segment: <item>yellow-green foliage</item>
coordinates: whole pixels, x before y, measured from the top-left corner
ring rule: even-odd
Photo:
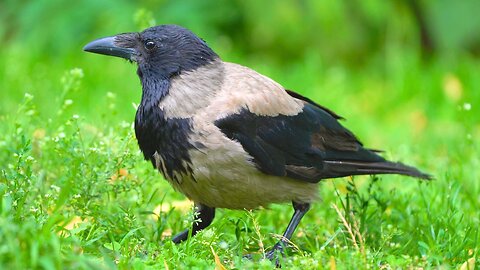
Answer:
[[[153,24],[176,23],[191,29],[205,39],[224,59],[251,67],[273,78],[286,87],[306,95],[348,119],[345,123],[369,147],[386,150],[385,157],[417,166],[434,175],[436,179],[427,183],[399,176],[363,177],[323,181],[321,191],[322,201],[317,203],[302,221],[292,241],[295,246],[283,263],[286,269],[431,268],[439,267],[468,269],[478,263],[480,187],[480,133],[479,18],[475,1],[419,1],[435,46],[430,53],[422,46],[417,22],[407,1],[138,1],[3,1],[0,5],[0,164],[0,269],[134,269],[247,268],[272,269],[272,263],[243,260],[242,255],[271,247],[287,225],[292,213],[290,205],[278,205],[266,210],[250,212],[219,210],[212,226],[186,243],[174,246],[168,236],[192,224],[191,205],[142,159],[133,133],[132,122],[141,92],[134,65],[125,61],[83,53],[81,49],[86,42],[98,37],[140,29]]]

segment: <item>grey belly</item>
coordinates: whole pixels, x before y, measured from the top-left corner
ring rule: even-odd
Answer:
[[[225,144],[217,144],[213,147],[199,150],[195,149],[190,152],[192,174],[184,175],[178,175],[176,181],[170,181],[173,187],[195,202],[204,204],[211,207],[235,209],[252,209],[262,206],[266,206],[272,203],[278,203],[295,201],[300,202],[312,202],[318,198],[318,184],[305,182],[300,180],[268,175],[257,170],[252,162],[250,157],[238,143],[230,141]]]

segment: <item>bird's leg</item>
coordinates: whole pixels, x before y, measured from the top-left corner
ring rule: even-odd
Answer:
[[[282,255],[284,254],[284,249],[287,245],[299,223],[310,207],[310,203],[298,203],[294,201],[292,203],[295,211],[280,241],[276,243],[272,249],[265,254],[265,258],[271,260],[276,259],[276,262],[277,265],[279,265],[278,259],[276,257],[277,252]]]
[[[192,231],[191,235],[192,237],[196,234],[201,230],[202,230],[211,224],[214,218],[215,214],[215,209],[201,204],[195,204],[195,220],[191,229]],[[190,229],[187,228],[183,231],[179,233],[172,238],[172,241],[176,244],[186,240],[188,237]]]

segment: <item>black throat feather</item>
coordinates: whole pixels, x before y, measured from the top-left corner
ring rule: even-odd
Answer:
[[[154,166],[161,171],[166,178],[175,180],[175,173],[186,174],[191,174],[189,150],[195,147],[189,141],[189,136],[192,132],[191,118],[171,118],[158,106],[162,99],[168,95],[171,90],[171,79],[183,72],[193,71],[218,59],[217,55],[207,46],[205,42],[189,31],[177,26],[168,25],[147,29],[141,34],[146,38],[154,40],[159,36],[163,37],[162,46],[157,48],[156,52],[152,54],[145,54],[143,60],[139,61],[137,73],[142,83],[142,100],[136,114],[135,125],[135,131],[139,146],[146,160],[150,160]],[[156,152],[161,159],[158,167],[154,156]]]
[[[192,132],[190,119],[174,118],[167,118],[164,111],[158,106],[159,102],[167,95],[170,87],[170,80],[166,78],[162,78],[158,79],[154,76],[149,76],[140,72],[139,73],[143,85],[142,100],[137,111],[135,121],[135,133],[140,148],[143,153],[146,160],[150,160],[155,168],[156,167],[155,152],[161,157],[160,165],[157,169],[167,178],[175,180],[175,172],[182,174],[186,174],[191,172],[189,167],[190,159],[188,151],[192,146],[188,140],[188,136]]]

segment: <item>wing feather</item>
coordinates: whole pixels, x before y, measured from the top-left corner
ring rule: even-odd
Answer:
[[[285,176],[308,182],[317,182],[322,179],[365,174],[400,174],[428,179],[430,176],[423,173],[412,167],[397,163],[387,161],[373,150],[365,148],[352,132],[345,128],[337,121],[340,117],[331,111],[305,98],[300,98],[289,93],[293,97],[305,101],[303,110],[295,115],[282,115],[272,116],[258,115],[245,108],[238,112],[215,121],[215,125],[229,138],[239,142],[245,150],[253,159],[258,169],[267,174],[279,176]]]

